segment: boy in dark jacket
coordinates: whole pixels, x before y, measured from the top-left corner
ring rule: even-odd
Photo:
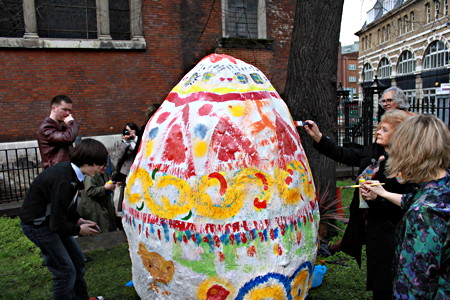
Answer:
[[[94,176],[107,161],[107,150],[103,144],[93,139],[84,139],[74,149],[70,156],[70,162],[61,162],[45,170],[36,177],[29,189],[19,214],[22,230],[27,237],[40,248],[41,254],[48,269],[53,273],[53,289],[54,299],[103,299],[88,296],[86,283],[84,279],[85,268],[84,261],[84,256],[74,236],[79,235],[87,236],[99,234],[97,223],[82,219],[76,210],[77,205],[78,191],[83,188],[84,174]]]

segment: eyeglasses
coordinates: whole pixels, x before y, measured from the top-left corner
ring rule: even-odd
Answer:
[[[394,101],[394,99],[388,98],[389,99],[384,99],[380,100],[380,104],[384,104],[388,103],[389,104]]]

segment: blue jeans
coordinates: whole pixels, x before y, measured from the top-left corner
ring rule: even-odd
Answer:
[[[69,300],[88,299],[87,285],[84,279],[85,269],[84,257],[83,253],[74,237],[61,235],[51,231],[48,225],[37,227],[21,224],[22,231],[40,250],[46,266],[51,271],[53,279],[53,294],[55,300]]]

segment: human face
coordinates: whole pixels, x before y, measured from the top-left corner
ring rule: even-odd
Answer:
[[[101,166],[98,172],[98,173],[102,174],[106,172],[107,164],[103,164],[105,165]]]
[[[134,139],[136,136],[136,131],[132,129],[128,126],[126,126],[126,131],[127,129],[130,133],[129,138],[127,138],[131,140]]]
[[[388,148],[389,146],[391,136],[394,132],[395,131],[393,127],[390,124],[383,122],[381,123],[380,124],[380,128],[377,130],[376,135],[376,143],[384,147],[384,148]]]
[[[64,122],[65,118],[69,116],[71,113],[72,109],[72,105],[71,103],[67,103],[64,101],[60,101],[62,102],[58,105],[52,105],[51,115],[50,117],[56,121],[63,122]]]
[[[88,175],[92,177],[93,177],[97,174],[95,173],[102,173],[102,169],[105,170],[106,170],[106,165],[102,166],[96,164],[91,165],[93,166],[87,165],[86,164],[84,168],[80,168],[84,174]]]
[[[386,92],[383,96],[382,100],[380,102],[381,105],[385,111],[388,111],[392,109],[398,109],[398,105],[396,104],[394,95],[394,91],[389,91],[391,92]]]
[[[404,181],[403,176],[401,172],[399,172],[395,177],[398,183],[402,184],[405,183],[405,179]]]

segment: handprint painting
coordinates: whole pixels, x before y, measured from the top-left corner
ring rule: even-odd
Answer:
[[[123,212],[123,221],[128,240],[132,264],[133,283],[138,294],[143,299],[305,299],[310,285],[317,250],[319,213],[311,171],[293,121],[287,107],[264,74],[253,66],[227,55],[212,54],[206,57],[177,84],[147,124],[141,146],[128,177]]]

